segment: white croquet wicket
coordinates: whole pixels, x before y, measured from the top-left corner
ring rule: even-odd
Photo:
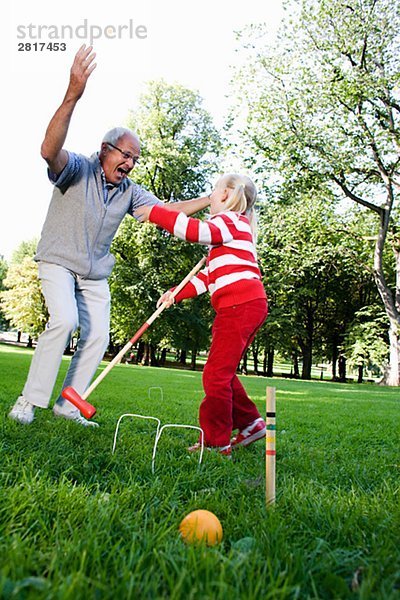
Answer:
[[[202,462],[204,450],[204,432],[200,427],[189,425],[172,423],[161,426],[161,422],[159,418],[133,413],[125,413],[119,417],[116,427],[114,435],[112,454],[116,453],[115,452],[120,425],[122,420],[127,417],[155,421],[157,424],[155,438],[152,455],[152,472],[154,475],[155,469],[155,462],[158,444],[162,433],[165,429],[170,428],[190,429],[199,431],[200,437],[200,443],[201,445],[199,455],[199,466]],[[151,401],[151,392],[158,389],[160,393],[160,403],[163,404],[163,391],[161,387],[150,387],[148,390],[148,397]]]

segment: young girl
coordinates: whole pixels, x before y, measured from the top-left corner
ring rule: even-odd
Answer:
[[[206,446],[213,447],[229,457],[232,448],[247,445],[265,436],[266,426],[257,409],[246,393],[236,374],[237,368],[243,354],[249,346],[267,315],[267,300],[256,258],[254,205],[256,198],[256,188],[248,177],[235,174],[226,174],[219,179],[210,197],[211,216],[207,222],[188,217],[184,213],[169,211],[161,206],[141,207],[134,215],[141,221],[147,220],[165,229],[180,239],[209,246],[206,268],[199,272],[174,299],[170,298],[172,290],[163,294],[158,303],[165,302],[169,304],[193,297],[209,290],[212,304],[216,314],[212,329],[212,343],[203,373],[203,384],[205,395],[199,410],[200,425],[204,432]],[[240,431],[231,441],[231,434],[236,428]],[[189,450],[199,449],[199,442]]]

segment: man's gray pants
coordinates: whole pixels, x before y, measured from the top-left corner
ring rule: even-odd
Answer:
[[[65,349],[75,331],[80,328],[79,340],[62,387],[72,386],[80,395],[87,389],[106,350],[109,340],[110,294],[107,279],[91,280],[83,278],[63,267],[52,263],[39,262],[39,275],[43,293],[50,317],[45,330],[39,337],[23,392],[25,399],[36,406],[44,408],[48,407],[63,355]],[[73,405],[59,396],[57,400],[58,411],[67,414],[78,411]]]

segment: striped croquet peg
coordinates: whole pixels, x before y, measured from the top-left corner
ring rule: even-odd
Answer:
[[[275,487],[276,465],[276,389],[272,387],[267,387],[266,390],[266,469],[266,505],[268,506],[275,503]]]

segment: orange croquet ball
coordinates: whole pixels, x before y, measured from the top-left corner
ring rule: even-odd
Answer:
[[[179,528],[180,533],[184,541],[189,544],[197,544],[202,542],[209,546],[217,545],[222,540],[223,534],[222,526],[218,518],[211,511],[199,509],[188,514],[181,522]]]

